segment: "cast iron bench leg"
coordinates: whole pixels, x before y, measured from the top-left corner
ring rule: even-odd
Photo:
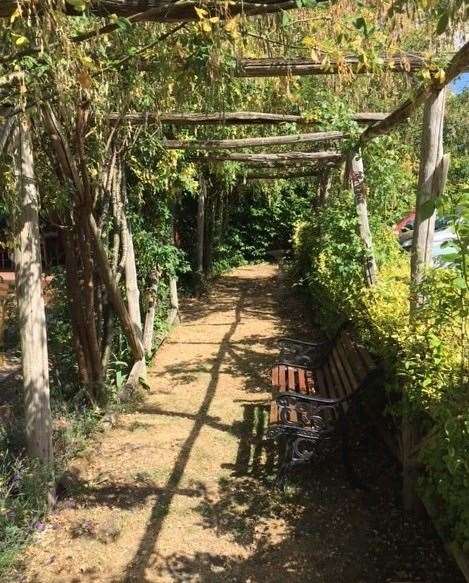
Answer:
[[[275,482],[275,487],[281,490],[285,490],[286,483],[288,476],[289,472],[293,466],[293,445],[294,437],[287,437],[284,442],[284,451],[283,458],[279,466],[279,468]]]

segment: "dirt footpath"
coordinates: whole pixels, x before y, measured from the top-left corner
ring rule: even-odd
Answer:
[[[84,460],[76,460],[80,481],[73,496],[64,499],[26,555],[24,571],[17,579],[33,583],[279,582],[346,583],[398,581],[458,583],[460,579],[443,552],[440,543],[428,525],[408,523],[400,512],[394,488],[395,467],[374,438],[366,436],[355,444],[361,472],[366,474],[373,492],[364,494],[350,489],[335,453],[326,464],[302,473],[285,495],[273,491],[270,485],[276,453],[262,441],[269,385],[268,370],[276,357],[276,338],[287,331],[305,336],[308,326],[301,308],[281,283],[273,265],[240,268],[216,282],[209,298],[183,304],[183,321],[158,353],[149,373],[150,394],[137,413],[122,416],[115,428],[106,433]]]

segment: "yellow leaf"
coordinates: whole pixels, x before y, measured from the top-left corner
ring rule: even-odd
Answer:
[[[21,16],[21,12],[19,7],[17,7],[10,17],[10,23],[13,24],[16,19]]]
[[[209,18],[209,20],[211,23],[215,23],[219,22],[220,18],[218,16],[214,16],[214,17]]]
[[[431,75],[429,70],[427,69],[423,69],[422,72],[422,77],[427,80],[429,80],[431,79]]]
[[[28,44],[29,41],[28,41],[27,37],[21,35],[16,38],[15,43],[17,46],[21,46],[25,44]]]
[[[200,20],[202,20],[206,17],[208,13],[207,10],[201,8],[195,7],[195,11]]]
[[[211,32],[212,28],[212,27],[209,21],[202,21],[200,24],[201,27],[204,32]]]
[[[439,83],[443,84],[445,80],[445,71],[442,69],[441,69],[436,73],[435,77],[438,79]]]
[[[226,21],[225,26],[225,30],[229,32],[232,32],[237,29],[238,25],[236,18],[233,18]]]

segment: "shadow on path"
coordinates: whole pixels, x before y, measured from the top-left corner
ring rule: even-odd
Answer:
[[[224,359],[229,350],[229,343],[241,321],[241,316],[246,294],[246,281],[237,284],[241,287],[235,310],[235,318],[222,340],[213,365],[210,370],[210,381],[207,387],[204,399],[198,411],[193,417],[194,423],[189,435],[181,447],[172,471],[162,492],[157,495],[146,529],[133,559],[128,565],[124,575],[120,581],[126,583],[138,581],[142,583],[148,580],[144,574],[152,556],[155,552],[155,547],[167,516],[172,502],[188,462],[193,447],[204,425],[211,422],[208,412],[211,404],[215,396],[219,380],[219,374]],[[221,309],[216,304],[215,309]]]

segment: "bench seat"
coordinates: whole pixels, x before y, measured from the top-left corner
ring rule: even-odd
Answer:
[[[346,448],[346,418],[351,402],[378,369],[370,355],[349,329],[343,329],[329,345],[329,349],[315,367],[301,365],[294,362],[280,362],[273,367],[272,372],[273,397],[270,410],[268,436],[274,439],[286,439],[285,459],[280,469],[279,478],[284,480],[287,472],[292,466],[312,459],[318,452],[321,440],[329,437],[339,428],[342,434],[344,448]],[[344,453],[344,459],[349,457]]]

